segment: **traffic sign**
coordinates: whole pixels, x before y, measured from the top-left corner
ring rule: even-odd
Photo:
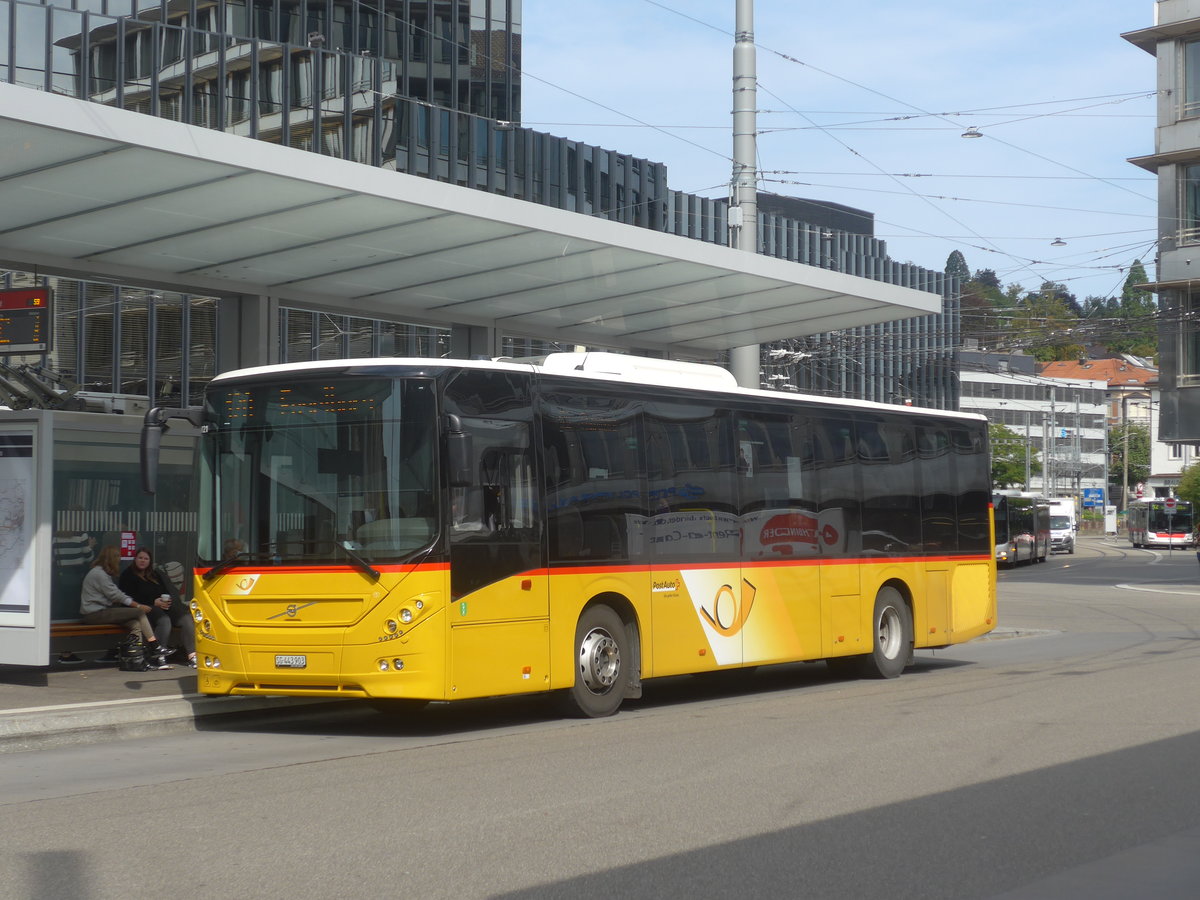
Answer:
[[[1172,497],[1167,497],[1164,502],[1165,510],[1169,513],[1173,513],[1176,509],[1177,503],[1176,498]]]

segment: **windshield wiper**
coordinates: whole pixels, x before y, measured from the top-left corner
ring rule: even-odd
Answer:
[[[355,550],[348,546],[344,542],[337,544],[347,555],[356,566],[374,581],[378,581],[381,577],[381,573],[370,565],[368,561]]]
[[[335,547],[343,551],[353,564],[357,568],[374,581],[378,581],[381,577],[381,573],[371,565],[369,561],[353,548],[346,545],[346,542],[324,538],[312,540],[291,540],[284,542],[288,548],[299,547],[310,549],[323,548],[327,546]],[[289,560],[289,554],[278,553],[271,558],[278,564]]]
[[[247,551],[242,551],[227,557],[214,564],[202,577],[206,583],[215,578],[223,572],[245,562],[249,562],[256,557],[261,557],[263,554],[253,554]]]

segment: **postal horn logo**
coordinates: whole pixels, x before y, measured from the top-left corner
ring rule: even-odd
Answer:
[[[713,629],[723,636],[731,637],[739,633],[748,619],[756,592],[756,587],[747,580],[743,579],[741,585],[741,593],[738,597],[731,585],[725,584],[720,587],[713,598],[711,611],[705,607],[700,607],[700,612]]]

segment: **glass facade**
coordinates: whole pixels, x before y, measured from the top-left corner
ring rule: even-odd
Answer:
[[[261,0],[145,4],[119,0],[66,3],[0,0],[0,78],[23,85],[543,204],[723,245],[728,202],[669,191],[664,165],[520,127],[520,0],[399,0],[370,2]],[[760,253],[938,293],[945,299],[941,314],[790,341],[782,348],[804,363],[780,363],[778,354],[764,353],[766,386],[945,408],[956,408],[957,287],[939,273],[888,259],[886,245],[846,219],[815,219],[803,210],[796,215],[760,211]],[[334,316],[304,324],[286,310],[278,321],[283,360],[318,359],[379,352],[390,344],[378,331],[400,333],[391,344],[421,351],[441,349],[440,339],[410,339],[411,326]],[[159,375],[153,362],[122,358],[116,348],[122,315],[146,321],[157,307],[141,309],[135,291],[111,299],[112,314],[78,342],[88,383],[133,386]],[[538,335],[505,336],[506,343],[539,342]],[[169,355],[169,334],[164,331],[157,352]]]

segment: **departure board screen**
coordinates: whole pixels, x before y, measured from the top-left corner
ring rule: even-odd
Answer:
[[[51,290],[44,288],[0,291],[0,354],[43,353],[51,350]]]

